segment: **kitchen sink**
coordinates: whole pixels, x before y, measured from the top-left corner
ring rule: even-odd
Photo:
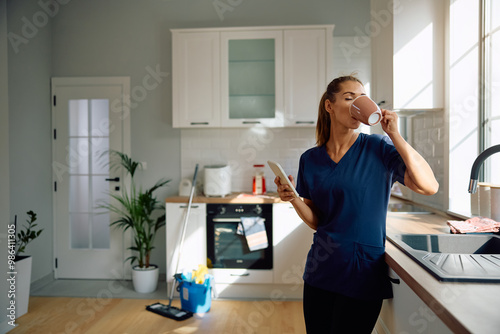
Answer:
[[[471,282],[500,282],[500,236],[491,234],[469,235],[437,234],[399,234],[397,235],[388,236],[389,241],[403,251],[440,281]]]

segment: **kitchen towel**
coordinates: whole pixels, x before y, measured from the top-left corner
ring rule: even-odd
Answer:
[[[450,220],[446,222],[450,226],[451,233],[455,234],[468,233],[476,233],[495,232],[499,232],[500,228],[500,222],[497,222],[489,218],[481,217],[474,217],[464,221],[452,221]]]
[[[268,240],[264,222],[264,218],[260,217],[242,217],[241,222],[238,227],[237,234],[244,234],[250,251],[254,251],[264,249],[268,247]]]

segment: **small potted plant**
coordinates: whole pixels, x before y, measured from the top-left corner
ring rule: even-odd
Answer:
[[[117,167],[121,165],[130,176],[130,190],[123,186],[120,194],[110,194],[117,204],[109,203],[102,204],[98,207],[106,209],[117,214],[119,218],[112,222],[111,226],[122,229],[124,232],[128,230],[132,231],[133,245],[127,249],[133,250],[133,255],[127,258],[126,261],[130,260],[132,265],[132,279],[135,291],[142,293],[149,293],[155,291],[157,287],[159,272],[158,266],[150,263],[150,258],[151,252],[154,248],[154,241],[158,230],[165,225],[165,215],[164,206],[154,197],[154,192],[161,187],[165,186],[170,180],[161,179],[154,184],[151,188],[142,190],[142,187],[137,185],[134,177],[141,164],[133,160],[127,155],[123,153],[115,151],[111,151],[111,156],[116,160],[112,163]],[[164,212],[161,215],[155,218],[157,212]]]
[[[17,226],[17,215],[15,218],[14,229],[17,233],[15,240],[15,270],[9,270],[14,273],[16,273],[9,276],[12,282],[15,282],[15,302],[16,318],[17,318],[27,313],[28,309],[30,289],[31,280],[32,258],[30,255],[20,255],[25,252],[26,246],[40,235],[43,229],[36,229],[37,225],[35,222],[37,219],[37,215],[32,211],[28,211],[27,214],[29,218],[26,220],[27,224],[23,226],[23,228],[18,231]]]

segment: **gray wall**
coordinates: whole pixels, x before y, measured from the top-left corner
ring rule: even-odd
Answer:
[[[10,45],[8,66],[9,76],[10,129],[9,134],[10,186],[10,213],[23,216],[28,209],[36,211],[45,230],[40,239],[28,247],[28,253],[34,254],[32,282],[52,273],[53,242],[52,223],[50,76],[131,76],[131,90],[141,85],[149,67],[169,74],[164,81],[144,99],[138,100],[131,117],[132,155],[136,160],[147,162],[147,172],[142,181],[148,185],[163,177],[172,179],[171,185],[158,195],[162,198],[176,194],[180,176],[180,130],[171,127],[171,40],[169,28],[273,25],[336,24],[335,36],[355,36],[370,19],[370,0],[273,0],[216,0],[66,0],[50,13],[52,17],[46,24],[33,20],[42,18],[43,10],[36,0],[9,1],[7,8],[8,31],[21,35],[25,18],[40,25],[36,34],[29,38],[27,44],[20,44],[18,52]],[[165,253],[165,237],[161,234],[157,240],[156,258],[165,258],[158,254]],[[2,160],[8,155],[2,150]]]
[[[1,228],[0,233],[0,259],[0,272],[4,273],[3,278],[8,271],[7,260],[7,226],[10,221],[9,181],[9,125],[8,102],[8,77],[7,44],[3,42],[7,40],[7,27],[6,0],[0,0],[0,39],[3,43],[0,43],[0,224]],[[6,310],[9,305],[8,294],[9,287],[6,280],[2,279],[0,282],[0,309]],[[0,322],[0,333],[9,326],[6,321],[10,320],[3,315],[7,312],[3,310]]]
[[[50,95],[51,60],[51,27],[49,17],[34,0],[7,1],[7,27],[11,38],[8,43],[8,66],[9,70],[8,81],[9,107],[9,143],[10,215],[11,221],[16,214],[18,217],[18,226],[24,224],[27,218],[26,212],[32,210],[37,213],[39,226],[45,229],[40,237],[27,247],[26,254],[33,255],[32,282],[51,273],[53,256],[52,233],[51,150],[51,118]]]

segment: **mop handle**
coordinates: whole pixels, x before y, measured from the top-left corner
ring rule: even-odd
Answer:
[[[181,257],[182,251],[185,235],[187,229],[187,225],[191,207],[194,193],[196,185],[196,181],[198,169],[198,164],[196,164],[192,184],[186,215],[184,223],[182,229],[180,241],[179,246],[178,255],[175,268],[174,275],[177,273],[179,264]],[[169,306],[170,308],[171,304],[173,297],[175,287],[176,283],[174,278],[172,285],[170,296]]]

